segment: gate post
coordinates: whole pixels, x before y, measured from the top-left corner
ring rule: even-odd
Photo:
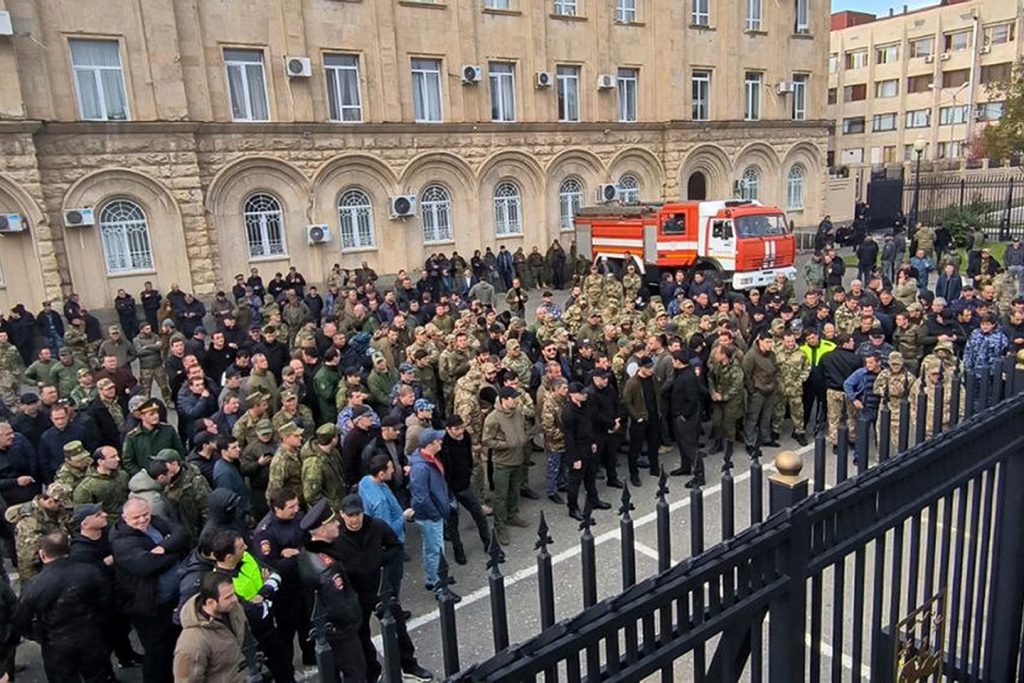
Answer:
[[[781,555],[782,570],[788,575],[788,592],[770,603],[769,642],[769,683],[788,683],[805,680],[805,644],[803,635],[806,629],[806,580],[804,572],[810,552],[810,538],[806,515],[793,514],[787,553]],[[782,451],[775,458],[776,473],[770,476],[769,504],[772,515],[784,511],[808,497],[808,477],[800,475],[803,465],[801,456],[791,451]]]
[[[995,564],[992,585],[993,595],[998,596],[1000,608],[995,611],[992,622],[991,640],[984,649],[991,661],[991,670],[985,672],[987,680],[1000,681],[1014,680],[1021,643],[1020,636],[1024,611],[1024,496],[1013,494],[1024,489],[1024,459],[1019,452],[1010,452],[1005,463],[1005,478],[1002,493],[1003,509],[997,512],[998,523],[995,533],[996,545],[993,549]]]

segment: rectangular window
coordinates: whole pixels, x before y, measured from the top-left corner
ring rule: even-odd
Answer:
[[[838,95],[837,88],[833,87],[828,89],[827,94],[827,105],[833,105],[837,104],[838,100]]]
[[[968,105],[959,105],[955,106],[950,106],[940,107],[939,112],[939,124],[942,126],[966,123],[967,119],[968,109]]]
[[[638,84],[639,70],[634,68],[619,68],[617,75],[617,86],[619,101],[619,122],[633,122],[638,120]]]
[[[442,122],[441,83],[441,60],[412,58],[412,73],[414,112],[416,122]]]
[[[792,98],[792,108],[791,115],[793,120],[805,120],[807,109],[807,85],[809,76],[806,74],[794,74],[792,84],[793,89]]]
[[[1001,119],[1004,110],[1005,102],[1001,101],[977,104],[976,116],[976,120],[985,122],[994,121]]]
[[[868,53],[866,49],[858,49],[860,50],[847,51],[845,54],[845,69],[848,70],[863,68],[868,65]]]
[[[972,31],[968,30],[946,33],[943,36],[943,40],[944,52],[954,52],[968,50],[971,46]]]
[[[620,23],[632,23],[637,21],[637,4],[638,0],[616,0],[616,21]]]
[[[953,159],[963,157],[963,141],[949,141],[947,142],[939,142],[937,149],[937,159]]]
[[[485,0],[485,7],[489,9],[494,9],[507,10],[511,9],[511,0]]]
[[[841,151],[841,164],[856,164],[863,163],[864,156],[864,152],[863,148],[849,148]]]
[[[852,102],[865,100],[867,96],[866,94],[867,88],[866,84],[858,84],[856,85],[844,86],[844,93],[843,102]]]
[[[1005,22],[1003,23],[995,24],[984,27],[983,32],[984,45],[1002,44],[1014,41],[1014,22]]]
[[[762,0],[746,0],[746,18],[745,27],[747,31],[760,31],[762,28]]]
[[[746,72],[745,77],[744,119],[750,121],[755,120],[759,120],[761,115],[761,93],[763,78],[763,74],[756,72]]]
[[[848,117],[843,119],[843,134],[860,134],[865,132],[865,117],[861,116],[856,117]]]
[[[888,79],[890,80],[875,81],[875,98],[883,98],[894,97],[899,94],[899,81],[896,79]]]
[[[553,14],[561,16],[576,16],[578,11],[577,0],[554,0]]]
[[[359,70],[358,57],[354,55],[328,54],[324,56],[324,67],[327,84],[330,113],[330,120],[345,122],[362,122]]]
[[[795,24],[794,29],[797,34],[806,34],[810,33],[809,13],[809,6],[810,0],[795,0]]]
[[[882,149],[882,159],[883,163],[889,164],[897,162],[896,155],[896,148],[895,144],[890,146],[884,146]]]
[[[899,62],[899,44],[893,44],[891,45],[881,46],[876,48],[875,52],[876,58],[876,64],[891,64]]]
[[[914,39],[909,40],[909,52],[911,58],[923,58],[934,54],[934,38],[930,36]]]
[[[930,117],[932,110],[929,108],[925,109],[911,110],[906,112],[905,124],[905,128],[922,128],[930,126]]]
[[[514,81],[515,65],[507,62],[490,62],[488,67],[491,98],[491,111],[492,121],[499,122],[511,122],[516,120],[515,105],[515,85]]]
[[[918,93],[925,92],[931,89],[933,76],[930,74],[922,74],[924,75],[910,76],[907,80],[907,93]]]
[[[836,53],[830,53],[828,60],[828,69],[829,73],[837,73],[839,69],[839,55]]]
[[[556,77],[559,121],[564,122],[578,122],[580,118],[579,83],[580,77],[580,67],[562,65],[557,67]]]
[[[711,71],[692,71],[691,84],[692,107],[691,116],[692,120],[703,121],[709,120],[710,114],[711,80],[712,76]]]
[[[111,40],[70,40],[74,80],[80,116],[83,120],[122,121],[128,120],[129,116],[120,55],[119,42]]]
[[[1009,62],[988,65],[983,65],[981,68],[980,82],[984,85],[988,85],[996,83],[1004,83],[1009,82],[1011,77],[1013,64]]]
[[[892,113],[874,114],[872,121],[872,132],[882,132],[896,130],[897,126],[897,113]]]
[[[700,26],[708,26],[710,22],[709,4],[711,0],[691,0],[691,23]]]
[[[229,93],[233,119],[237,121],[269,121],[269,107],[265,79],[263,50],[225,49],[224,56],[228,79]]]
[[[943,72],[942,77],[942,88],[958,88],[968,83],[970,79],[970,69],[960,69],[958,70]]]

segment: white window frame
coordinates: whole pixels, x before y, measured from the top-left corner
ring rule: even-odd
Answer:
[[[514,122],[516,118],[515,67],[514,62],[493,61],[488,63],[488,75],[490,91],[491,117],[492,122]]]
[[[806,120],[807,114],[807,86],[809,79],[809,74],[794,74],[792,82],[792,104],[791,115],[793,120]]]
[[[806,177],[806,169],[800,164],[795,164],[790,169],[787,175],[787,209],[791,211],[803,210],[804,206],[804,200]]]
[[[898,112],[886,112],[872,115],[872,132],[887,132],[897,130],[898,126]],[[887,127],[879,127],[880,124],[884,125],[891,124]]]
[[[711,114],[712,70],[693,70],[691,74],[691,120],[700,121],[710,120]]]
[[[638,4],[639,0],[616,0],[616,16],[615,21],[618,23],[633,23],[637,22],[638,12]]]
[[[411,61],[411,72],[413,88],[414,117],[417,123],[439,123],[443,121],[443,91],[441,75],[442,64],[441,59],[413,57]],[[430,105],[430,95],[432,90],[436,92],[437,110],[433,111]]]
[[[828,60],[828,73],[838,73],[839,69],[840,57],[838,53],[830,53]]]
[[[761,120],[761,92],[764,76],[762,72],[747,71],[744,77],[744,120],[749,121]]]
[[[763,7],[762,0],[746,0],[745,31],[761,31],[763,23]]]
[[[485,7],[488,9],[509,10],[513,8],[511,8],[511,0],[485,0]]]
[[[973,43],[971,30],[954,31],[944,34],[943,39],[944,49],[948,41],[948,47],[947,51],[952,52],[957,52],[969,50]]]
[[[939,112],[939,126],[954,125],[959,125],[967,123],[970,109],[969,105],[953,105],[940,107]]]
[[[619,122],[636,122],[638,118],[639,98],[638,100],[639,68],[626,67],[617,69],[618,110]]]
[[[908,50],[910,58],[922,58],[928,56],[934,55],[935,51],[935,41],[934,36],[923,36],[908,40]]]
[[[81,120],[108,121],[127,121],[131,119],[120,51],[120,43],[116,40],[98,40],[70,39],[69,44],[72,64],[74,88]],[[94,65],[77,63],[75,57],[75,45],[100,45],[112,49],[117,58],[117,65]],[[121,99],[124,104],[123,119],[112,115],[107,89],[104,85],[104,75],[116,73],[117,77],[113,84],[108,82],[107,86],[119,86]],[[91,117],[85,110],[85,102],[83,98],[83,81],[91,81],[90,85],[94,90],[99,111]]]
[[[342,250],[367,250],[376,248],[372,200],[366,191],[358,187],[348,187],[340,194],[338,201],[339,231]]]
[[[1015,24],[1012,22],[1002,22],[989,25],[983,28],[983,37],[985,45],[1005,44],[1011,42],[1015,39]]]
[[[868,51],[865,47],[860,49],[850,50],[845,53],[844,58],[844,70],[854,70],[868,67],[869,62],[868,55]]]
[[[810,34],[810,0],[795,0],[795,24],[794,29],[797,34]]]
[[[578,4],[577,0],[554,0],[553,14],[560,16],[577,16],[578,10]]]
[[[580,101],[580,82],[581,68],[577,65],[556,65],[556,83],[558,107],[558,122],[579,122],[581,110]]]
[[[284,214],[280,200],[269,192],[259,191],[248,195],[243,204],[243,220],[246,238],[248,258],[252,261],[287,257],[287,247]]]
[[[894,64],[899,62],[900,44],[895,43],[879,46],[875,48],[875,56],[876,64]]]
[[[329,112],[329,119],[334,122],[351,123],[363,122],[359,55],[339,53],[324,54],[324,67],[327,84]],[[343,103],[344,90],[342,84],[344,78],[354,78],[356,103]],[[340,59],[351,60],[351,64],[329,64],[332,59],[336,60]]]
[[[437,244],[450,243],[454,241],[454,234],[451,194],[444,186],[433,184],[424,189],[419,198],[419,202],[424,244]]]
[[[760,191],[761,175],[759,169],[755,166],[748,166],[744,171],[740,180],[740,199],[754,201],[759,200]]]
[[[905,129],[926,128],[931,126],[930,120],[932,112],[932,108],[923,108],[925,109],[907,110],[905,118]],[[923,117],[923,122],[919,121]]]
[[[875,81],[875,98],[881,99],[886,98],[897,97],[899,94],[899,79],[885,79],[883,80]]]
[[[99,211],[99,226],[107,275],[121,275],[155,271],[155,266],[147,219],[144,211],[138,203],[129,199],[122,198],[109,201]]]
[[[620,201],[624,204],[634,205],[640,203],[640,190],[641,190],[639,178],[635,175],[631,173],[625,173],[620,178],[618,184],[620,195]]]
[[[522,212],[522,194],[518,185],[510,180],[503,180],[496,186],[493,194],[494,222],[495,234],[497,238],[523,235]]]
[[[270,112],[268,86],[265,68],[264,51],[259,48],[224,48],[223,55],[227,79],[227,87],[229,103],[234,121],[270,121]],[[259,93],[253,91],[256,86],[262,89],[262,100],[265,116],[260,118],[256,109]],[[238,81],[242,102],[235,102],[232,84],[233,72]],[[244,60],[243,55],[253,58]]]
[[[575,176],[571,176],[564,179],[559,187],[559,198],[560,228],[561,232],[569,232],[574,230],[574,218],[576,211],[582,208],[584,192],[583,182]]]
[[[710,0],[691,0],[691,24],[698,26],[710,26]]]

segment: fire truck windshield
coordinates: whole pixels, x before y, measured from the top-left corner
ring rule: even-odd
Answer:
[[[785,218],[782,214],[766,214],[762,215],[750,215],[734,218],[737,232],[740,237],[760,237],[779,236],[787,234],[788,228]]]

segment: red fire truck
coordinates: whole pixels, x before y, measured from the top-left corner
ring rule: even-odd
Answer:
[[[772,282],[780,272],[794,280],[795,241],[782,210],[746,200],[725,200],[721,201],[690,201],[677,203],[587,207],[578,211],[575,218],[577,251],[592,261],[606,259],[617,269],[632,261],[649,284],[656,284],[664,272],[680,269],[713,272],[738,290],[764,286]]]

